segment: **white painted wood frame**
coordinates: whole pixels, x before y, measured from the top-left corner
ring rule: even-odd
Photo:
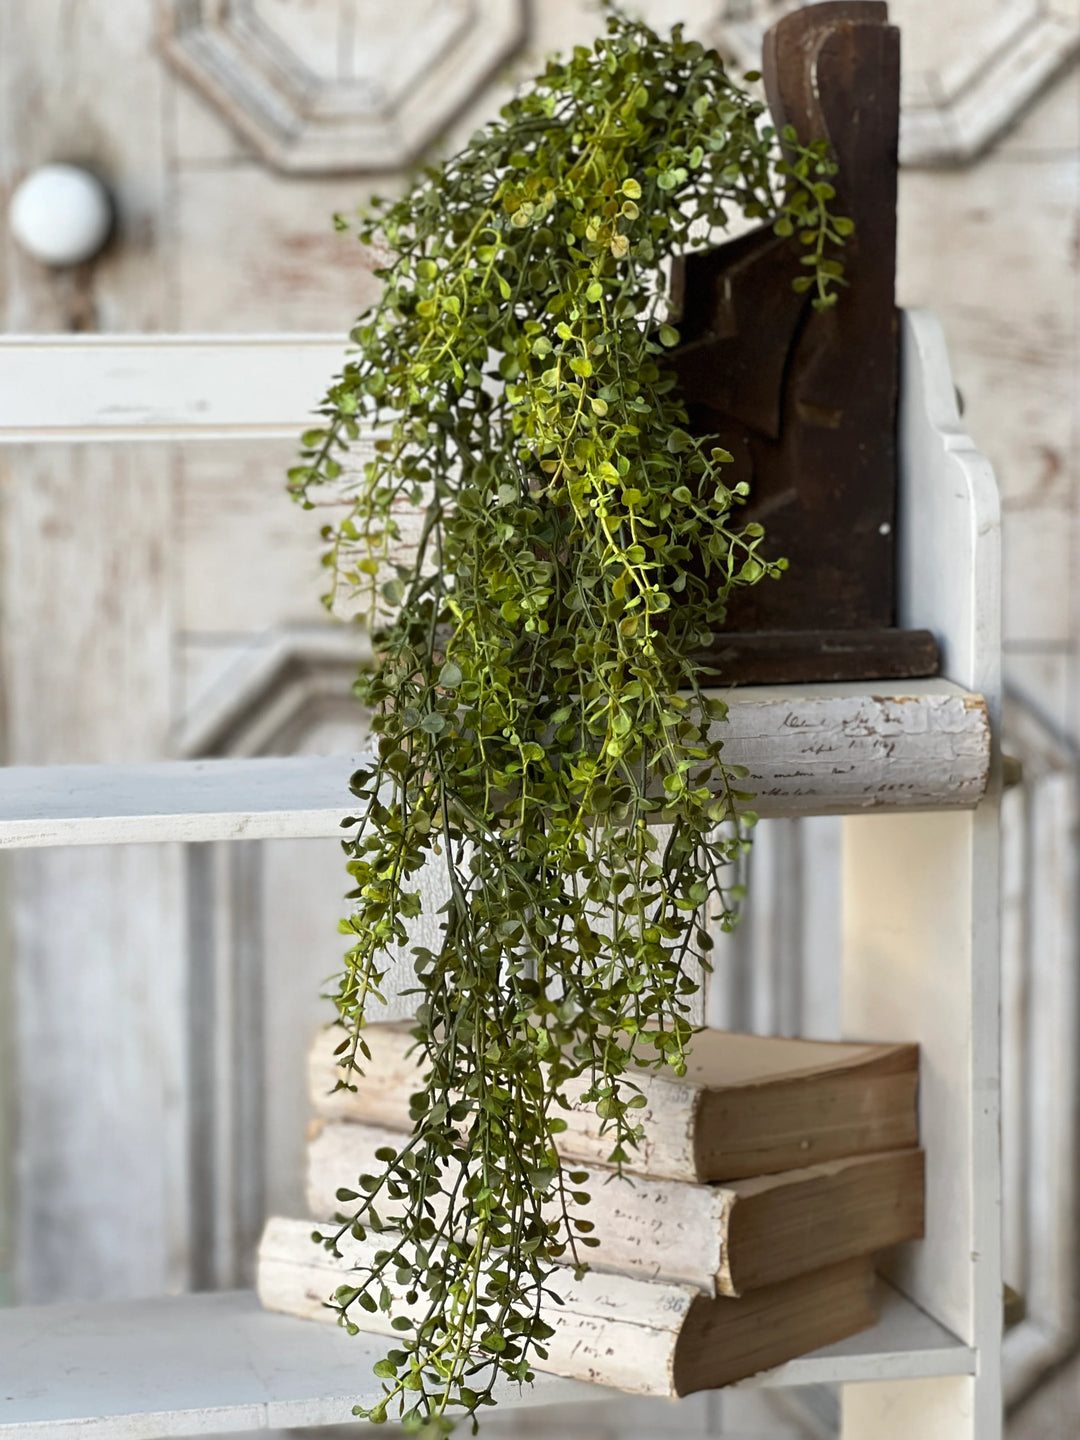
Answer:
[[[1018,695],[1006,693],[1004,712],[1005,747],[1022,764],[1022,780],[1004,794],[1002,812],[1002,1066],[1005,1277],[1023,1297],[1023,1317],[1005,1333],[1003,1349],[1004,1390],[1010,1404],[1027,1396],[1046,1372],[1074,1351],[1080,1323],[1078,1216],[1080,1137],[1077,1132],[1078,1060],[1078,941],[1074,916],[1079,885],[1077,839],[1080,834],[1080,755],[1074,745]]]
[[[0,443],[140,442],[297,437],[312,419],[332,377],[340,373],[346,357],[345,336],[300,333],[284,335],[87,335],[53,336],[10,335],[0,338]]]
[[[943,785],[913,813],[865,815],[845,820],[843,978],[844,1029],[851,1037],[917,1039],[923,1047],[923,1132],[929,1167],[927,1240],[904,1254],[892,1278],[913,1304],[887,1302],[880,1327],[834,1350],[823,1365],[813,1357],[761,1378],[763,1384],[845,1383],[842,1404],[844,1440],[998,1440],[1001,1424],[998,1110],[997,766],[991,762],[986,797],[972,810],[982,785],[957,808],[922,813],[922,807],[951,803]],[[258,1362],[273,1360],[266,1322],[295,1325],[276,1316],[245,1320],[251,1300],[213,1295],[61,1312],[15,1311],[0,1317],[0,1356],[30,1357],[46,1333],[59,1347],[42,1351],[54,1397],[47,1415],[38,1390],[6,1417],[0,1403],[0,1432],[44,1440],[141,1434],[147,1437],[344,1420],[342,1397],[309,1393],[327,1372],[310,1359],[304,1404],[279,1409]],[[901,623],[935,630],[955,695],[982,695],[995,734],[1000,700],[998,509],[992,472],[960,429],[942,336],[931,317],[913,313],[904,319],[901,435]],[[127,381],[120,367],[90,405],[50,417],[16,405],[0,409],[0,440],[44,439],[49,426],[63,439],[214,438],[293,431],[293,398],[275,415],[232,382],[218,386],[219,409],[200,408],[200,384],[172,395],[167,366],[117,420]],[[0,342],[0,395],[28,355],[36,363],[53,344],[88,375],[96,366],[94,341]],[[182,1363],[194,1334],[215,1335],[217,1368]],[[80,1346],[94,1383],[62,1388],[53,1382]],[[295,341],[259,341],[264,358],[275,353],[297,386]],[[192,808],[174,805],[156,839],[185,838]],[[158,1369],[133,1362],[134,1334],[142,1335]],[[310,377],[325,380],[327,361],[312,338]],[[312,1346],[339,1344],[336,1332],[313,1326]],[[304,807],[278,807],[289,826]],[[232,359],[250,359],[237,339]],[[250,816],[258,809],[248,804],[230,813]],[[216,1333],[211,1308],[225,1327]]]
[[[917,1040],[921,1047],[920,1126],[927,1157],[926,1241],[905,1248],[891,1276],[902,1291],[977,1351],[975,1376],[845,1387],[842,1403],[842,1440],[999,1440],[1002,1423],[1001,1372],[1002,1301],[999,1132],[1000,1016],[998,805],[999,767],[995,759],[988,798],[972,813],[851,818],[844,822],[842,1023],[847,1036]],[[915,311],[904,316],[900,417],[900,623],[934,630],[941,645],[945,674],[985,696],[996,734],[1000,712],[1000,521],[993,471],[961,429],[942,331],[931,315]]]

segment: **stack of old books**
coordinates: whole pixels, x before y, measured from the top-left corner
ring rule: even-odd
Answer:
[[[590,1108],[572,1111],[558,1145],[563,1158],[590,1172],[588,1211],[601,1244],[586,1253],[592,1270],[579,1282],[569,1270],[556,1287],[565,1303],[544,1316],[556,1331],[536,1369],[652,1395],[674,1396],[724,1385],[850,1335],[872,1324],[872,1267],[877,1251],[923,1234],[923,1163],[916,1122],[917,1051],[915,1046],[816,1042],[707,1031],[695,1038],[690,1069],[682,1081],[645,1070],[634,1075],[648,1102],[638,1114],[646,1131],[629,1180],[612,1176],[603,1162],[612,1145]],[[336,1091],[335,1034],[321,1035],[310,1057],[311,1096],[319,1119],[309,1147],[308,1200],[314,1219],[329,1220],[341,1207],[336,1190],[382,1168],[374,1153],[409,1130],[408,1099],[418,1085],[408,1026],[387,1024],[365,1031],[373,1056],[355,1091]],[[267,1309],[334,1321],[326,1298],[385,1243],[385,1237],[342,1242],[343,1259],[335,1259],[311,1242],[312,1221],[274,1218],[267,1223],[259,1253],[258,1290]],[[360,1326],[389,1335],[389,1316],[354,1309]]]

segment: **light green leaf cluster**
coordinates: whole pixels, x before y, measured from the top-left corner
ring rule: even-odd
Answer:
[[[497,1376],[526,1381],[551,1332],[539,1312],[554,1263],[587,1263],[592,1223],[568,1217],[568,1197],[585,1177],[561,1168],[555,1146],[570,1081],[581,1081],[610,1135],[610,1162],[625,1165],[640,1137],[637,1063],[684,1069],[691,1003],[712,946],[700,914],[707,897],[723,924],[733,920],[727,865],[746,845],[716,729],[725,708],[703,695],[695,657],[722,625],[731,589],[779,575],[784,563],[765,556],[761,528],[737,524],[725,450],[692,434],[665,354],[680,341],[658,289],[659,263],[740,212],[807,241],[807,282],[830,305],[841,270],[832,252],[846,226],[828,213],[830,160],[761,128],[761,105],[726,75],[716,55],[674,33],[666,39],[614,12],[605,37],[548,68],[457,156],[423,174],[400,201],[376,205],[360,234],[388,251],[382,299],[352,330],[355,352],[331,389],[291,485],[306,505],[343,472],[337,455],[371,425],[384,433],[339,522],[325,531],[333,592],[367,595],[380,661],[356,688],[375,716],[376,764],[352,777],[359,808],[344,842],[354,886],[346,966],[337,995],[344,1085],[367,1054],[363,1029],[422,903],[416,877],[426,864],[447,866],[450,884],[438,948],[412,947],[420,1001],[415,1033],[426,1063],[411,1136],[350,1194],[360,1201],[324,1239],[388,1231],[376,1265],[334,1299],[341,1318],[392,1306],[388,1280],[405,1289],[411,1315],[394,1319],[403,1340],[377,1367],[387,1394],[368,1419],[400,1413],[408,1430],[444,1434],[452,1411],[489,1405]],[[424,508],[416,555],[392,565],[402,505]]]

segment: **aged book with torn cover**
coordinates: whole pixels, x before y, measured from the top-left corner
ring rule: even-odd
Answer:
[[[726,1385],[858,1332],[874,1323],[871,1261],[858,1257],[753,1291],[742,1297],[708,1297],[692,1287],[651,1282],[627,1276],[589,1272],[578,1282],[570,1270],[558,1270],[549,1285],[565,1303],[548,1303],[541,1312],[556,1334],[545,1342],[549,1358],[533,1363],[537,1370],[651,1396],[672,1397]],[[340,1243],[344,1258],[336,1260],[311,1241],[311,1221],[271,1218],[265,1227],[258,1255],[257,1290],[264,1308],[303,1318],[334,1321],[337,1315],[324,1302],[387,1244],[385,1233],[360,1243],[347,1237]],[[356,1306],[355,1323],[372,1333],[393,1336],[387,1313],[368,1314]],[[403,1301],[393,1313],[410,1313]]]
[[[668,1072],[633,1069],[628,1076],[646,1096],[647,1106],[634,1114],[646,1132],[628,1167],[644,1175],[688,1181],[725,1181],[776,1173],[854,1155],[918,1146],[916,1104],[918,1053],[916,1045],[810,1041],[705,1030],[694,1037],[687,1076],[678,1080]],[[420,1087],[420,1073],[408,1022],[372,1025],[363,1032],[373,1055],[361,1074],[349,1077],[357,1089],[333,1091],[342,1074],[334,1054],[342,1033],[333,1029],[318,1035],[309,1062],[310,1094],[317,1114],[325,1119],[361,1121],[400,1130],[410,1130],[409,1095]],[[569,1127],[557,1141],[561,1155],[588,1163],[605,1163],[613,1144],[591,1106],[576,1106],[563,1114]],[[566,1087],[571,1102],[584,1087]]]
[[[586,1180],[571,1187],[591,1193],[589,1206],[570,1205],[570,1215],[594,1221],[598,1246],[582,1253],[592,1268],[693,1286],[709,1294],[735,1295],[856,1256],[868,1255],[923,1234],[924,1163],[922,1150],[912,1149],[845,1158],[774,1175],[708,1185],[616,1174],[606,1167],[591,1166]],[[312,1214],[323,1221],[356,1208],[335,1198],[338,1187],[355,1188],[360,1174],[380,1174],[384,1166],[375,1153],[382,1147],[400,1147],[402,1133],[351,1121],[325,1123],[308,1146],[307,1200]]]

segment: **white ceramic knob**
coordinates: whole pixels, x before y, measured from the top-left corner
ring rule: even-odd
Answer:
[[[54,163],[41,166],[25,177],[15,189],[9,206],[9,223],[12,234],[22,248],[41,263],[55,267],[74,265],[92,258],[103,248],[112,229],[113,209],[109,192],[99,179],[87,170],[70,164]]]

